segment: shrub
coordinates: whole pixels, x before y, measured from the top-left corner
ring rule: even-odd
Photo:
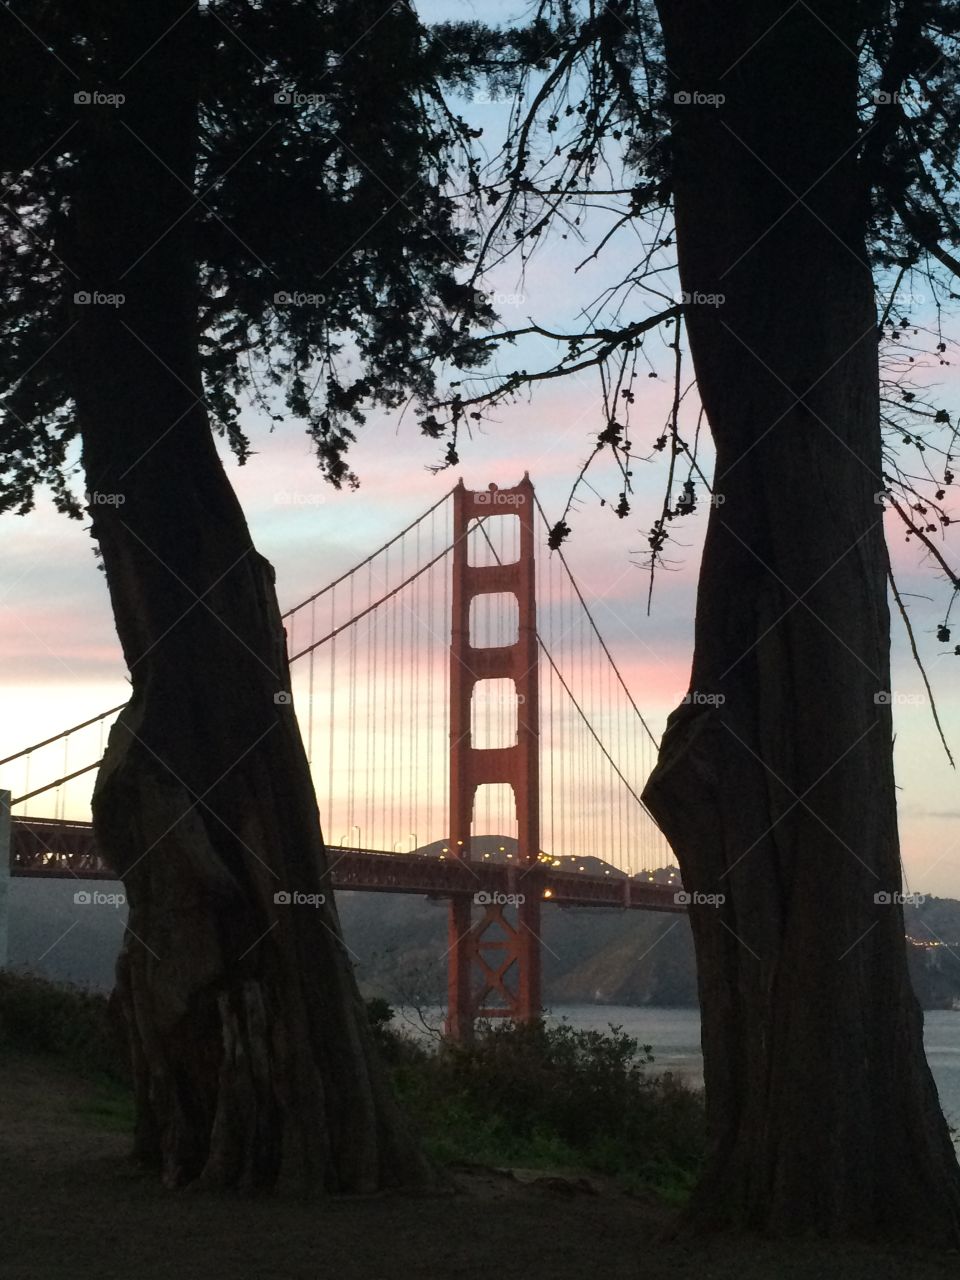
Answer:
[[[127,1081],[130,1073],[107,996],[76,986],[52,982],[34,975],[0,970],[0,1048],[61,1056],[69,1060],[72,1067],[92,1073],[101,1073],[117,1081]]]
[[[472,1045],[446,1044],[394,1073],[399,1092],[426,1134],[428,1145],[437,1159],[584,1167],[616,1177],[628,1187],[655,1187],[673,1200],[682,1199],[695,1179],[703,1156],[704,1117],[701,1096],[671,1075],[649,1076],[650,1051],[615,1026],[606,1033],[537,1023],[501,1023],[479,1028]]]

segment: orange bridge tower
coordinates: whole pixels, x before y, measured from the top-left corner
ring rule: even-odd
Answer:
[[[458,1040],[470,1036],[475,1018],[502,1017],[527,1020],[541,1015],[540,927],[541,879],[540,867],[538,653],[535,587],[534,490],[528,474],[511,489],[466,490],[461,482],[454,491],[454,529],[450,671],[450,733],[449,846],[451,853],[477,869],[476,893],[452,897],[449,906],[448,997],[447,1035]],[[488,783],[509,783],[514,794],[519,852],[508,879],[509,894],[486,892],[483,881],[483,864],[471,859],[471,829],[477,788]],[[513,745],[487,749],[474,747],[471,736],[471,705],[478,680],[512,679],[517,695],[516,739]],[[471,602],[485,594],[502,594],[516,598],[519,627],[515,643],[495,647],[478,647],[471,636]],[[514,563],[470,564],[468,536],[479,524],[510,516],[519,520],[519,557]]]

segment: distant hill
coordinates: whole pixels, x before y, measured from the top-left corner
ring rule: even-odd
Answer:
[[[543,911],[544,998],[548,1004],[587,1003],[674,1006],[695,1005],[697,997],[692,935],[686,917],[643,912],[582,908],[563,909],[545,903]],[[413,895],[344,893],[337,898],[345,939],[364,990],[398,1003],[437,1004],[445,998],[447,923],[445,903]],[[103,904],[73,902],[76,891],[118,892],[122,886],[108,882],[43,881],[16,878],[10,885],[10,964],[55,978],[110,989],[126,910]],[[960,901],[929,897],[922,905],[905,907],[911,977],[922,1004],[928,1008],[949,1008],[960,1001]],[[511,850],[504,840],[490,852],[504,858]]]

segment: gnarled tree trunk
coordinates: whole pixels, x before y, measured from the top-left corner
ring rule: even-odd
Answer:
[[[197,125],[195,16],[166,0],[152,0],[116,15],[115,52],[127,101],[121,108],[83,108],[71,247],[80,291],[114,298],[79,305],[75,334],[77,401],[93,520],[132,686],[132,697],[112,732],[93,801],[98,847],[125,881],[130,918],[118,970],[118,984],[129,1025],[137,1089],[137,1152],[160,1165],[166,1182],[265,1188],[288,1176],[314,1189],[364,1192],[433,1180],[395,1105],[374,1048],[338,923],[309,770],[291,703],[284,638],[270,567],[256,551],[213,444],[198,367],[193,184]],[[283,902],[277,894],[303,895],[308,901]]]
[[[723,500],[711,509],[700,579],[690,700],[673,713],[645,798],[677,852],[687,890],[726,899],[691,906],[699,972],[711,1157],[686,1218],[693,1226],[828,1234],[889,1232],[943,1241],[960,1239],[960,1176],[922,1046],[922,1016],[908,981],[902,912],[895,899],[901,884],[892,756],[886,554],[882,525],[876,307],[864,239],[865,197],[857,170],[857,6],[819,0],[809,4],[667,0],[659,4],[675,91],[726,96],[722,105],[678,101],[675,110],[676,211],[681,284],[694,299],[687,308],[689,342],[717,453],[715,488]]]

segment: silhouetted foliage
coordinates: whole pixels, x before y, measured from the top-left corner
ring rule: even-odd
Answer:
[[[661,566],[674,521],[693,513],[712,488],[698,461],[702,421],[693,378],[682,358],[683,318],[695,304],[663,284],[675,266],[673,127],[679,110],[714,111],[732,85],[681,85],[666,64],[659,21],[652,0],[614,0],[610,3],[540,0],[529,32],[547,27],[553,34],[549,57],[522,66],[515,85],[490,83],[510,98],[510,131],[496,163],[487,167],[482,193],[488,210],[474,276],[511,256],[524,264],[555,235],[584,243],[583,267],[624,234],[636,245],[635,262],[622,279],[604,288],[569,332],[558,332],[552,318],[490,333],[487,346],[498,367],[449,384],[448,397],[424,415],[424,431],[448,438],[446,464],[457,462],[459,431],[483,420],[488,410],[541,383],[595,368],[600,376],[600,425],[570,497],[578,496],[587,468],[602,455],[612,462],[619,493],[603,501],[621,520],[631,513],[634,471],[663,453],[669,463],[662,506],[648,530],[646,564]],[[957,425],[936,401],[935,370],[949,364],[950,343],[941,324],[958,296],[960,235],[957,158],[960,141],[959,19],[956,7],[938,0],[874,0],[863,5],[859,54],[861,131],[858,152],[870,252],[877,285],[888,496],[911,538],[925,544],[952,586],[947,621],[960,581],[935,544],[953,519],[944,505],[955,478]],[[675,384],[666,424],[637,421],[632,414],[638,380],[663,373]],[[554,364],[504,369],[508,349],[532,334],[555,342],[560,354]],[[569,535],[569,503],[552,537],[557,546]],[[921,305],[936,313],[933,325],[912,321]],[[483,50],[476,43],[461,54],[482,66]],[[499,32],[500,57],[507,34]]]
[[[200,8],[201,62],[200,141],[193,212],[197,284],[196,326],[209,419],[243,462],[250,452],[239,414],[250,398],[277,423],[295,419],[310,433],[324,474],[336,484],[354,482],[343,455],[369,404],[397,406],[409,395],[430,395],[438,357],[465,368],[483,353],[470,328],[493,319],[487,298],[461,278],[475,238],[452,191],[472,170],[470,127],[447,108],[437,83],[443,46],[427,40],[411,5],[383,0],[294,0],[279,6],[243,0],[214,0]],[[37,484],[50,484],[59,507],[77,516],[80,509],[71,486],[76,435],[68,334],[78,315],[71,249],[78,162],[106,113],[123,114],[123,85],[137,71],[111,39],[110,5],[25,4],[3,4],[0,101],[7,124],[0,147],[0,173],[7,197],[0,211],[0,349],[3,353],[0,510],[29,511]],[[103,294],[123,294],[123,278],[102,283]]]

